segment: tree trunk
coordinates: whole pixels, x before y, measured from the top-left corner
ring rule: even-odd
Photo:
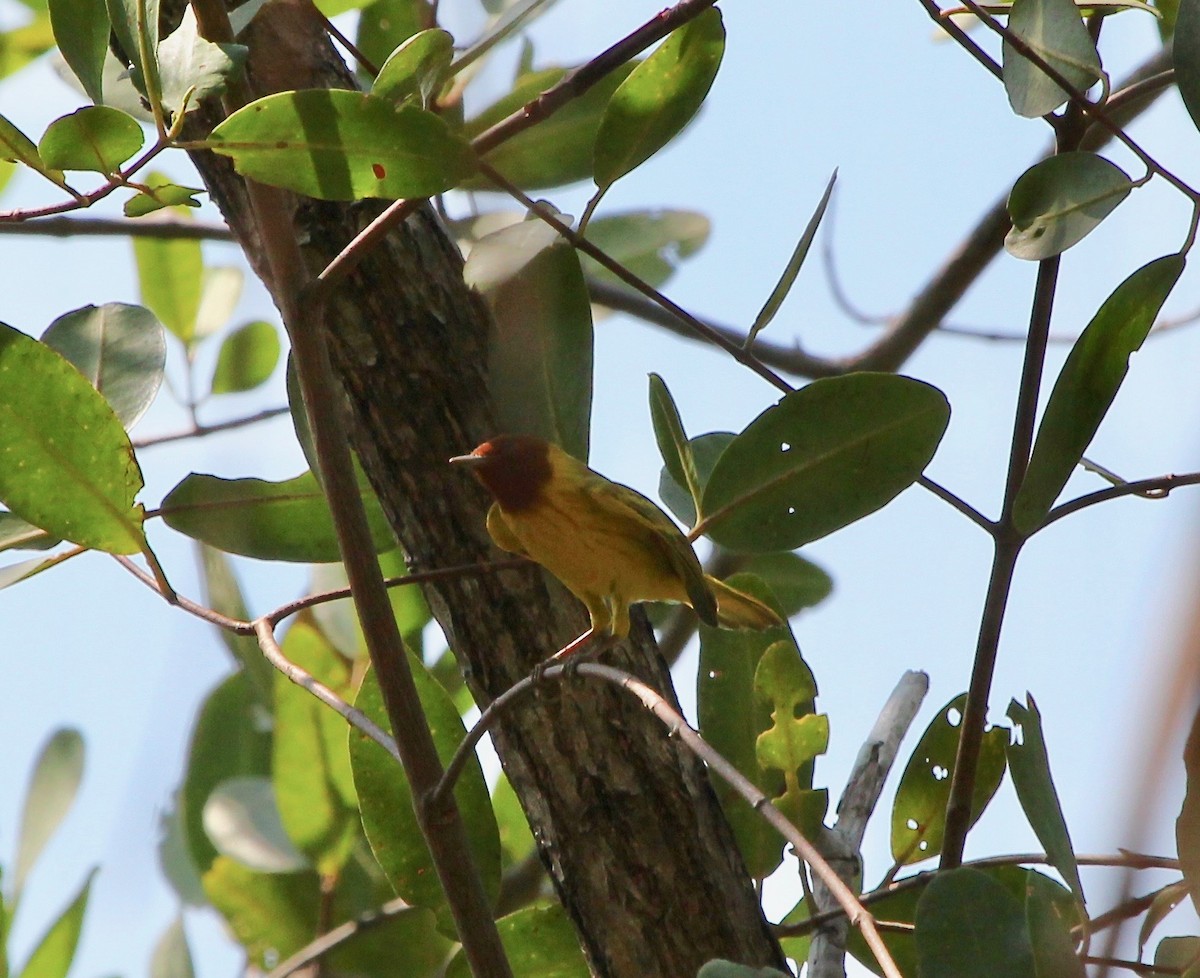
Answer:
[[[615,978],[687,978],[712,957],[782,968],[784,959],[761,914],[754,891],[703,768],[648,712],[613,687],[583,680],[551,687],[507,710],[492,733],[497,752],[528,816],[543,862],[578,932],[594,975]],[[459,252],[429,208],[420,209],[338,287],[325,314],[334,368],[347,397],[352,442],[414,571],[484,561],[498,556],[484,529],[485,494],[446,461],[496,434],[486,383],[487,313],[481,301],[463,285]],[[478,703],[486,704],[586,627],[586,614],[568,593],[536,568],[461,577],[426,589],[429,603],[450,641]],[[353,84],[307,0],[276,0],[264,7],[242,40],[250,44],[249,80],[255,93]],[[381,208],[376,202],[344,204],[297,200],[294,225],[311,273],[319,272]],[[201,173],[256,270],[264,267],[241,185],[226,163],[208,154],[194,154]],[[606,654],[607,662],[628,669],[674,699],[670,676],[639,613],[631,640]]]

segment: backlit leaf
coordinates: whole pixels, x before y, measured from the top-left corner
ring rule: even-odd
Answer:
[[[88,106],[56,120],[49,126],[39,143],[38,152],[47,166],[62,170],[94,171],[104,174],[113,174],[141,149],[145,139],[142,128],[138,122],[122,111],[105,106]]]
[[[187,345],[193,341],[200,299],[203,276],[203,261],[200,241],[192,239],[170,239],[139,236],[134,238],[133,243],[142,301],[172,333]]]
[[[497,927],[503,948],[514,973],[522,978],[587,978],[590,974],[571,923],[560,904],[547,907],[526,907],[498,920]],[[451,961],[446,971],[446,978],[472,978],[465,955],[460,950]]]
[[[318,874],[312,870],[289,873],[259,873],[227,857],[218,857],[203,877],[204,890],[212,904],[221,914],[251,963],[263,973],[309,943],[317,936],[322,902]]]
[[[590,178],[593,173],[593,149],[603,113],[614,91],[633,69],[632,63],[615,70],[539,124],[523,131],[486,154],[486,161],[511,181],[528,190],[551,188]],[[533,100],[560,80],[567,73],[562,69],[546,69],[521,77],[512,91],[465,124],[464,134],[472,139]],[[491,184],[480,175],[461,184],[464,189],[491,189]]]
[[[350,200],[368,197],[397,198],[428,196],[454,187],[475,169],[471,148],[437,116],[413,105],[396,106],[377,96],[342,90],[313,89],[272,95],[245,106],[216,127],[206,144],[210,150],[231,158],[238,173],[256,180],[324,200]]]
[[[652,156],[682,130],[698,111],[714,80],[724,52],[725,34],[721,12],[715,8],[710,8],[671,33],[648,58],[638,65],[613,94],[607,105],[595,140],[594,179],[600,188],[605,188]]]
[[[701,489],[691,446],[683,427],[675,402],[661,377],[653,373],[649,377],[650,393],[650,411],[657,444],[666,471],[677,484],[686,488],[694,506],[698,505],[701,494]]]
[[[707,241],[711,228],[708,218],[699,212],[669,209],[655,209],[622,213],[593,218],[587,225],[586,238],[627,269],[653,286],[661,286],[670,278],[681,261],[699,251]],[[580,254],[585,273],[588,277],[616,283],[618,279],[589,256]]]
[[[86,547],[122,554],[136,553],[146,545],[142,528],[143,510],[134,500],[144,482],[125,429],[104,398],[69,362],[49,347],[9,327],[0,324],[0,500],[18,516],[56,536]]]
[[[211,388],[214,394],[248,391],[262,384],[271,376],[279,360],[281,345],[277,329],[269,323],[262,321],[254,321],[236,329],[225,338],[220,348]]]
[[[65,978],[73,961],[82,929],[92,882],[96,872],[94,868],[88,875],[81,888],[70,903],[52,924],[35,947],[24,967],[19,973],[19,978]]]
[[[185,110],[185,98],[190,91],[191,100],[186,106],[189,111],[202,99],[222,92],[229,78],[239,71],[247,56],[247,50],[243,45],[214,43],[199,36],[195,14],[190,4],[185,10],[180,26],[159,44],[159,57],[163,104],[173,113]]]
[[[414,99],[417,105],[425,108],[436,95],[453,56],[453,37],[446,30],[430,29],[415,34],[398,47],[383,64],[371,87],[372,94],[398,104],[408,99]]]

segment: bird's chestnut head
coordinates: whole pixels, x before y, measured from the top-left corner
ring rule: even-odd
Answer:
[[[537,502],[543,488],[552,478],[551,445],[543,439],[527,435],[500,435],[478,446],[468,455],[452,457],[449,462],[469,468],[505,511],[514,512],[529,508]]]

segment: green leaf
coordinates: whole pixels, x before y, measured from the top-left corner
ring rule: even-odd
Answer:
[[[1020,533],[1032,533],[1044,520],[1094,436],[1117,394],[1128,370],[1130,356],[1142,346],[1162,306],[1185,268],[1183,255],[1170,255],[1151,262],[1130,275],[1105,301],[1072,348],[1054,386],[1040,424],[1030,463],[1014,503],[1013,521]]]
[[[203,275],[203,261],[200,241],[192,239],[164,239],[148,237],[134,237],[133,244],[142,301],[184,345],[190,345],[194,337]]]
[[[226,555],[218,550],[202,543],[197,546],[205,606],[238,621],[249,621],[252,617],[244,600],[239,583]],[[254,637],[235,633],[225,629],[219,629],[218,633],[222,642],[230,652],[234,663],[249,678],[256,701],[266,710],[271,710],[276,671],[264,656]]]
[[[701,519],[693,531],[706,533],[714,542],[740,553],[791,550],[828,534],[883,507],[918,478],[931,459],[949,422],[949,406],[943,394],[932,386],[904,377],[887,374],[860,373],[816,381],[786,396],[754,420],[723,452],[704,488]]]
[[[1134,185],[1126,173],[1115,165],[1094,153],[1079,151],[1059,154],[1037,163],[1018,178],[1008,199],[1008,210],[1013,225],[1005,239],[1005,249],[1015,257],[1027,260],[1039,260],[1060,254],[1080,241],[1122,202]]]
[[[62,558],[58,556],[35,558],[0,567],[0,590],[29,579],[45,570],[59,563]]]
[[[206,144],[212,151],[231,158],[237,171],[246,177],[323,200],[351,200],[369,197],[398,198],[427,196],[453,188],[475,169],[470,146],[439,117],[412,105],[395,106],[387,100],[367,94],[341,90],[314,89],[271,95],[241,108],[214,129]]]
[[[215,908],[222,914],[251,963],[265,973],[318,936],[319,916],[322,903],[319,878],[313,870],[291,873],[258,873],[226,857],[218,857],[203,877],[205,892]]]
[[[1027,695],[1027,707],[1013,700],[1005,714],[1020,731],[1021,742],[1007,744],[1006,753],[1008,765],[1017,794],[1030,825],[1047,853],[1051,865],[1059,871],[1081,903],[1085,901],[1077,863],[1050,770],[1048,755],[1042,732],[1040,713],[1031,695]]]
[[[413,905],[432,909],[442,915],[446,900],[416,819],[410,785],[399,763],[378,744],[352,727],[349,734],[350,755],[364,829],[372,850],[398,895]],[[494,902],[499,887],[500,845],[496,822],[478,759],[472,756],[458,780],[454,793],[486,891]],[[420,701],[442,763],[447,764],[465,734],[461,718],[450,697],[419,660],[410,654],[409,660]],[[374,670],[366,672],[354,704],[383,729],[391,728]]]
[[[634,68],[632,63],[615,70],[586,91],[583,95],[570,101],[547,119],[507,140],[486,154],[486,161],[516,185],[528,190],[551,188],[591,178],[593,171],[593,150],[603,114],[613,93]],[[464,133],[471,140],[535,99],[565,76],[565,69],[555,68],[538,71],[521,77],[512,91],[465,124]],[[462,189],[494,189],[486,179],[478,175],[461,184]]]
[[[0,510],[0,551],[11,549],[27,549],[46,550],[55,546],[61,541],[9,512]]]
[[[696,476],[701,489],[706,485],[719,458],[736,436],[727,432],[713,432],[690,439],[690,449],[695,462]],[[660,473],[659,490],[660,498],[676,517],[687,526],[694,526],[697,521],[696,507],[689,492],[671,477],[665,466]]]
[[[986,874],[974,869],[958,868],[937,875],[925,888],[918,905],[916,919],[916,937],[922,978],[966,978],[984,974],[991,978],[1037,978],[1022,902]]]
[[[721,12],[715,8],[710,8],[671,33],[649,57],[635,68],[616,90],[607,105],[595,140],[594,181],[603,190],[648,159],[682,130],[698,111],[714,80],[724,54],[725,34]]]
[[[77,894],[38,942],[26,963],[19,973],[18,978],[66,978],[76,952],[86,910],[91,886],[97,869],[92,869]]]
[[[422,31],[409,38],[392,52],[380,69],[371,87],[371,94],[398,104],[410,99],[423,108],[430,105],[442,83],[453,56],[453,37],[449,32],[436,28]]]
[[[139,91],[145,96],[149,88],[160,93],[157,68],[158,28],[160,21],[160,0],[106,0],[111,24],[116,41],[135,69],[131,74]]]
[[[779,605],[784,618],[789,619],[801,611],[819,604],[832,592],[833,583],[828,573],[812,562],[794,553],[757,554],[745,564],[745,570],[761,579],[767,584]]]
[[[356,46],[368,61],[377,66],[382,66],[393,51],[425,26],[425,16],[428,10],[426,0],[376,0],[363,6],[358,22]],[[329,12],[325,11],[327,16],[332,16]]]
[[[211,390],[215,394],[249,391],[266,382],[272,374],[279,360],[281,345],[277,329],[270,323],[263,321],[253,321],[231,332],[222,343],[212,381]]]
[[[1175,24],[1172,59],[1175,71],[1175,79],[1181,97],[1196,127],[1200,129],[1200,0],[1180,0]]]
[[[164,877],[184,904],[194,907],[207,906],[207,898],[204,892],[199,872],[188,848],[182,811],[175,796],[170,807],[163,811],[159,818],[158,861]]]
[[[275,723],[273,747],[272,776],[279,813],[289,837],[323,874],[336,874],[344,864],[359,833],[359,820],[347,745],[346,720],[278,671],[275,680]],[[351,697],[352,680],[349,665],[310,621],[302,618],[289,628],[282,645],[284,656],[345,700]]]
[[[771,704],[771,727],[758,737],[756,745],[757,760],[764,769],[782,771],[786,790],[771,800],[810,839],[820,832],[828,803],[827,790],[812,791],[814,760],[827,750],[829,739],[829,721],[827,716],[815,713],[816,682],[790,635],[787,640],[773,644],[763,656],[755,671],[755,692]],[[736,586],[764,597],[765,590],[760,581],[757,588],[745,587],[746,575],[738,575],[732,580]]]
[[[32,20],[20,26],[3,32],[0,36],[0,78],[4,78],[16,73],[52,48],[55,43],[50,19],[43,4]]]
[[[308,862],[292,843],[283,825],[271,780],[261,776],[239,776],[220,782],[205,800],[202,816],[205,833],[217,852],[259,872],[272,873],[295,872],[306,867]]]
[[[65,314],[54,321],[42,336],[42,342],[58,352],[75,366],[107,400],[127,431],[144,415],[156,396],[164,376],[166,345],[163,326],[150,311],[140,306],[117,303],[108,303],[100,307],[89,305]]]
[[[84,772],[84,740],[76,729],[64,728],[53,733],[39,753],[24,801],[17,844],[10,901],[16,905],[29,874],[47,843],[59,826],[74,802]]]
[[[657,209],[616,214],[592,219],[586,227],[586,238],[631,272],[657,288],[670,279],[679,263],[699,251],[707,241],[711,228],[708,218],[699,212],[683,210]],[[619,279],[589,256],[580,255],[586,277],[616,283]]]
[[[159,510],[168,525],[186,535],[227,552],[260,559],[299,562],[328,562],[340,559],[336,536],[325,496],[311,472],[279,483],[252,478],[228,480],[193,472],[168,494]],[[379,551],[395,546],[390,530],[374,496],[370,496],[367,507],[374,543]]]
[[[150,187],[150,192],[139,192],[125,202],[123,210],[125,216],[131,218],[141,217],[164,208],[183,206],[197,208],[201,206],[195,195],[205,192],[203,188],[193,188],[171,183],[160,177],[156,183],[152,181],[142,185]]]
[[[789,974],[770,967],[755,968],[739,964],[723,959],[712,959],[704,964],[697,973],[697,978],[778,978],[789,978]]]
[[[515,791],[506,775],[502,771],[492,791],[492,806],[496,817],[502,853],[502,863],[505,868],[513,866],[532,854],[534,850],[535,842],[526,817]]]
[[[217,266],[204,268],[200,301],[195,324],[195,338],[202,339],[214,334],[226,325],[232,317],[242,294],[245,276],[243,270],[235,266]]]
[[[121,554],[135,553],[146,546],[142,527],[143,509],[133,501],[144,483],[127,434],[108,403],[75,368],[51,348],[0,323],[0,499],[20,517],[54,535],[86,547]]]
[[[1168,973],[1173,970],[1184,978],[1195,978],[1197,961],[1200,960],[1200,937],[1167,937],[1162,940],[1156,949],[1153,963],[1156,968]]]
[[[441,978],[445,964],[456,944],[437,931],[435,916],[427,910],[410,909],[373,924],[369,930],[360,931],[354,938],[339,945],[324,959],[332,975],[383,976],[396,973],[398,962],[402,962],[403,978]]]
[[[190,4],[185,10],[180,26],[159,44],[159,55],[163,104],[172,114],[194,108],[200,100],[222,93],[229,79],[239,72],[246,59],[248,49],[242,45],[213,43],[199,36],[195,14]],[[190,102],[184,105],[190,91]]]
[[[835,169],[817,206],[798,242],[788,263],[778,282],[754,321],[745,342],[745,348],[749,348],[759,333],[771,322],[788,295],[807,255],[826,210],[837,178],[837,172]]]
[[[500,431],[536,435],[558,444],[575,457],[587,460],[592,396],[592,360],[593,340],[590,302],[576,252],[540,221],[528,220],[486,236],[473,247],[463,272],[466,283],[481,292],[492,314],[488,370],[489,386]]]
[[[942,708],[923,734],[907,764],[894,800],[891,821],[891,849],[893,858],[902,865],[909,865],[940,854],[945,826],[945,811],[954,770],[963,709],[967,694],[961,694]],[[1008,728],[993,726],[983,736],[972,803],[971,824],[976,822],[1000,785],[1005,769],[1005,750],[1009,737]]]
[[[1187,881],[1181,880],[1176,883],[1168,885],[1155,893],[1142,921],[1138,937],[1138,960],[1144,960],[1144,949],[1154,932],[1182,901],[1188,899],[1189,894]]]
[[[1025,895],[1026,926],[1035,964],[1035,973],[1038,978],[1087,978],[1083,963],[1075,952],[1075,942],[1070,930],[1070,925],[1061,915],[1059,909],[1043,890],[1031,887]]]
[[[780,797],[787,787],[781,770],[764,767],[757,753],[758,737],[771,727],[771,702],[756,689],[755,676],[759,663],[776,644],[798,659],[799,654],[786,627],[762,631],[717,629],[701,626],[700,664],[697,673],[697,705],[699,729],[707,741],[770,798]],[[770,874],[781,862],[784,843],[780,835],[723,780],[713,784],[751,876],[760,879]]]
[[[152,954],[149,974],[150,978],[195,978],[195,973],[184,927],[182,915],[178,915],[164,931],[156,945]]]
[[[589,972],[572,925],[561,905],[556,904],[549,907],[529,907],[515,912],[497,921],[497,927],[504,950],[514,973],[522,978],[588,978]],[[446,971],[446,978],[471,978],[471,971],[461,949],[451,961]]]
[[[1186,792],[1176,824],[1176,839],[1181,871],[1188,885],[1193,906],[1200,909],[1200,713],[1197,713],[1184,748],[1183,756]]]
[[[1024,42],[1075,89],[1083,93],[1101,77],[1102,71],[1095,44],[1084,25],[1078,8],[1072,0],[1014,0],[1008,20],[1008,30]],[[1068,94],[1037,66],[1023,56],[1006,40],[1003,45],[1003,73],[1005,86],[1013,111],[1026,118],[1036,118],[1051,112],[1067,100]]]
[[[105,0],[49,0],[49,14],[56,42],[64,60],[78,79],[87,95],[97,104],[103,103],[102,81],[104,61],[108,48],[110,26]]]
[[[658,374],[650,373],[649,378],[649,394],[651,418],[659,451],[664,463],[665,471],[675,483],[686,488],[694,508],[698,508],[701,495],[701,487],[692,450],[675,403],[665,383]]]
[[[245,675],[237,672],[227,678],[210,693],[200,708],[189,746],[187,768],[181,788],[179,802],[186,848],[199,872],[205,874],[218,855],[204,829],[204,808],[209,797],[219,784],[240,776],[268,777],[270,773],[271,741],[269,714],[264,711]]]
[[[43,162],[37,148],[29,138],[12,124],[7,118],[0,116],[0,159],[23,165],[45,175],[55,183],[62,185],[63,177],[62,171],[53,169]]]
[[[46,165],[61,170],[93,171],[108,175],[118,172],[121,166],[141,149],[145,139],[142,128],[136,120],[120,110],[104,106],[88,106],[55,120],[47,129],[39,143],[38,152]]]

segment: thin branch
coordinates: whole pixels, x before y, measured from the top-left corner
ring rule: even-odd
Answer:
[[[511,569],[516,569],[529,566],[531,562],[525,557],[515,557],[484,564],[467,564],[421,572],[415,572],[404,576],[385,578],[384,583],[388,588],[427,583],[433,581],[479,574],[486,574]],[[345,587],[306,596],[278,607],[265,616],[273,625],[307,608],[352,596],[351,588]]]
[[[255,623],[227,616],[176,592],[174,601],[170,602],[182,610],[210,624],[235,634],[249,636],[256,635]],[[113,559],[142,583],[161,596],[166,598],[158,582],[153,576],[141,568],[128,557],[114,554]]]
[[[1200,484],[1200,472],[1181,475],[1168,475],[1129,482],[1090,493],[1053,508],[1038,529],[1041,530],[1060,519],[1093,505],[1115,499],[1133,495],[1157,499],[1166,498],[1174,489],[1185,486]],[[1152,492],[1157,494],[1153,496],[1147,495]]]
[[[575,248],[587,255],[633,288],[672,313],[675,317],[688,325],[695,333],[716,345],[785,394],[795,389],[765,365],[759,358],[686,311],[649,284],[629,271],[590,241],[582,237],[543,207],[539,207],[536,202],[492,167],[480,160],[479,168],[485,176],[551,227]]]
[[[254,621],[254,631],[260,648],[270,664],[291,681],[302,688],[343,717],[348,723],[385,749],[397,762],[401,762],[401,755],[396,741],[373,722],[365,713],[348,703],[305,670],[287,659],[274,636],[272,623],[268,618],[262,617]]]
[[[255,414],[207,425],[198,425],[186,430],[160,435],[155,435],[135,440],[131,443],[137,449],[142,449],[178,441],[206,437],[210,435],[240,428],[259,423],[289,413],[290,409],[286,406],[261,410]]]
[[[844,913],[861,932],[887,978],[903,978],[881,938],[873,917],[802,833],[773,805],[768,797],[707,743],[659,693],[630,674],[605,665],[584,662],[550,666],[540,671],[536,682],[531,676],[521,680],[487,706],[447,766],[446,776],[434,791],[443,797],[450,793],[454,782],[450,775],[460,773],[479,740],[504,709],[517,699],[533,692],[538,683],[562,678],[565,672],[601,679],[633,694],[665,725],[669,736],[678,737],[680,741],[739,794],[777,830],[828,887]]]
[[[0,222],[0,235],[33,235],[54,237],[101,236],[141,237],[146,238],[233,241],[234,237],[228,226],[214,222],[189,221],[176,218],[150,219],[108,218],[46,217],[14,222]]]
[[[978,634],[972,673],[964,710],[946,812],[940,867],[947,869],[960,865],[970,825],[976,774],[1002,627],[1017,560],[1026,539],[1013,528],[1012,517],[1016,496],[1027,470],[1033,439],[1037,405],[1060,261],[1058,256],[1040,261],[1030,316],[1030,325],[1015,413],[1001,519],[993,534],[994,546],[993,561]]]
[[[981,512],[941,485],[923,474],[918,480],[918,484],[953,507],[991,535],[995,535],[997,524],[985,516]]]
[[[317,938],[293,954],[265,975],[265,978],[287,978],[302,968],[319,960],[326,954],[358,935],[396,916],[411,907],[402,899],[396,898],[379,907],[342,924]]]

